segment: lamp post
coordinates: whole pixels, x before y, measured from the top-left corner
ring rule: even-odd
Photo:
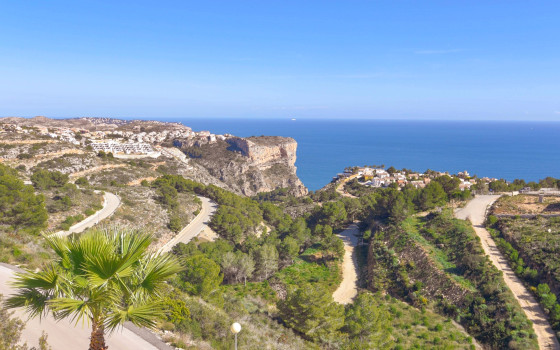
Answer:
[[[235,350],[237,350],[237,335],[241,330],[241,325],[238,323],[236,322],[232,324],[230,329],[231,331],[235,336]]]

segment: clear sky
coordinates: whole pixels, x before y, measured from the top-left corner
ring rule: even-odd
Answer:
[[[271,117],[451,119],[501,119],[560,120],[560,1],[429,1],[425,0],[403,1],[304,0],[292,1],[185,1],[31,1],[4,1],[0,3],[0,116],[27,116],[74,117],[79,116],[159,118],[200,117]]]

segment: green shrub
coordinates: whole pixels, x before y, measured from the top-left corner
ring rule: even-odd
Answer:
[[[175,232],[179,232],[182,228],[183,226],[180,218],[176,216],[172,216],[174,217],[171,217],[169,224],[168,222],[168,227],[171,231]]]
[[[85,177],[81,177],[77,179],[76,178],[75,184],[81,186],[87,186],[89,185],[89,181]]]
[[[28,153],[21,153],[17,155],[17,158],[20,159],[29,159],[33,157],[34,156]]]

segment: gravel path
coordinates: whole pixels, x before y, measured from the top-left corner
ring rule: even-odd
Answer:
[[[465,219],[469,218],[473,225],[474,230],[481,240],[482,245],[485,252],[490,258],[493,263],[503,274],[505,282],[511,290],[523,309],[529,320],[533,321],[533,327],[537,337],[540,349],[560,349],[560,345],[548,321],[544,312],[531,293],[525,287],[510,267],[508,262],[499,250],[496,244],[487,230],[483,226],[487,208],[501,196],[496,195],[480,195],[471,200],[465,207],[456,211],[456,218]]]
[[[357,284],[358,280],[358,276],[357,272],[358,266],[356,257],[354,253],[354,248],[358,243],[358,239],[359,229],[356,223],[352,224],[345,230],[337,235],[343,240],[345,252],[342,265],[343,279],[339,287],[333,294],[334,301],[343,304],[349,304],[357,296],[358,288]]]
[[[357,175],[352,175],[347,178],[341,180],[339,184],[336,187],[336,191],[340,194],[345,197],[353,198],[357,198],[357,197],[345,191],[344,188],[345,184],[350,181],[358,177],[359,175],[355,174]]]

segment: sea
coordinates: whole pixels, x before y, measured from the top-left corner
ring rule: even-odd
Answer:
[[[189,119],[160,120],[180,122],[196,131],[207,130],[217,134],[228,133],[243,137],[266,135],[293,137],[297,142],[297,174],[308,189],[314,191],[328,184],[336,174],[341,172],[348,166],[378,165],[393,166],[398,169],[405,168],[420,172],[429,169],[454,173],[467,170],[471,174],[505,179],[511,181],[517,178],[529,181],[537,181],[548,176],[560,178],[560,122],[496,121],[415,121],[408,120],[296,119],[210,119],[195,118]]]

